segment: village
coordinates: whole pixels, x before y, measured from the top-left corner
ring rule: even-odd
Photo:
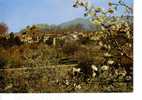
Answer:
[[[41,42],[45,43],[50,40],[52,40],[52,44],[55,46],[57,43],[58,45],[57,41],[63,41],[67,42],[74,41],[80,40],[78,39],[85,37],[83,38],[87,37],[92,40],[98,40],[100,39],[96,36],[96,32],[79,32],[75,31],[71,32],[70,31],[61,33],[55,32],[51,33],[53,32],[45,32],[41,30],[32,29],[34,30],[30,31],[29,31],[22,33],[23,34],[19,36],[21,41],[24,43],[29,43],[29,44],[33,43],[37,43],[43,41]]]

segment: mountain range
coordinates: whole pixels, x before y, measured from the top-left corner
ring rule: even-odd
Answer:
[[[101,29],[100,26],[98,26],[94,24],[93,24],[88,20],[90,19],[81,18],[77,18],[72,20],[59,24],[60,25],[55,25],[41,24],[37,24],[36,26],[46,31],[48,31],[49,28],[55,28],[60,27],[62,29],[71,27],[72,29],[73,26],[80,25],[81,27],[81,29],[89,31],[96,31]],[[126,16],[122,17],[119,17],[119,20],[123,20],[128,22],[133,23],[133,17],[132,16],[124,17]],[[109,17],[108,20],[110,19]]]

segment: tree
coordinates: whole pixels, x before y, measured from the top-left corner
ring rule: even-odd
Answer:
[[[104,54],[104,58],[106,58],[106,63],[108,59],[113,59],[116,64],[121,67],[123,66],[122,62],[122,58],[126,57],[125,58],[130,60],[130,63],[134,62],[133,61],[133,59],[131,55],[132,54],[132,50],[133,30],[132,23],[129,21],[132,21],[131,17],[133,13],[133,10],[131,6],[124,1],[126,0],[117,0],[114,2],[109,2],[108,0],[108,9],[104,9],[101,7],[95,5],[95,6],[87,0],[75,0],[73,6],[73,7],[77,8],[79,7],[84,8],[84,16],[89,18],[92,23],[96,25],[100,25],[101,26],[101,30],[103,33],[103,35],[101,39],[100,37],[101,47],[104,47],[105,49],[106,54]],[[121,17],[117,17],[116,15],[121,7],[121,9],[122,12]],[[131,69],[132,66],[125,66],[129,69],[127,70]],[[123,42],[122,44],[122,40],[126,40]],[[128,52],[130,49],[131,53]],[[125,47],[126,49],[123,48]],[[122,19],[124,20],[121,20]]]
[[[8,30],[8,26],[4,23],[0,23],[0,34],[5,34]]]
[[[128,16],[132,16],[133,10],[129,4],[128,6],[125,2],[125,0],[116,0],[118,1],[114,3],[112,2],[108,2],[109,7],[108,9],[104,9],[100,7],[94,7],[94,5],[90,4],[91,3],[86,0],[75,0],[75,2],[73,6],[74,7],[83,7],[85,8],[85,12],[84,15],[89,17],[91,22],[95,24],[97,24],[101,26],[103,31],[104,31],[104,36],[105,36],[107,40],[109,36],[110,37],[109,39],[115,36],[118,36],[119,33],[123,33],[123,35],[127,37],[128,41],[130,39],[132,39],[132,29],[133,29],[131,25],[128,21],[131,17]],[[115,12],[116,14],[118,10],[119,7],[120,9],[120,7],[124,9],[121,11],[125,11],[126,13],[123,12],[121,16],[121,18],[125,18],[126,17],[127,19],[128,20],[119,21],[121,20],[115,16]],[[120,51],[124,53],[119,46],[119,45],[116,40],[115,38],[114,40],[112,41],[116,43],[115,44],[120,50]],[[107,38],[106,36],[107,34]]]
[[[8,35],[10,35],[10,40],[14,40],[15,37],[13,32],[12,32]]]

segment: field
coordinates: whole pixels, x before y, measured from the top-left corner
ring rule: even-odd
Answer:
[[[120,67],[117,60],[119,56],[114,57],[107,53],[105,48],[100,44],[100,40],[87,39],[87,35],[81,38],[68,40],[60,40],[64,35],[60,37],[57,35],[58,41],[57,39],[55,44],[52,38],[51,44],[49,44],[50,39],[45,42],[37,42],[33,41],[29,43],[29,41],[23,42],[19,45],[12,43],[14,44],[5,47],[1,47],[1,55],[0,53],[1,61],[1,70],[0,68],[1,76],[1,86],[0,91],[3,92],[33,92],[33,93],[38,92],[56,93],[63,92],[131,92],[133,89],[132,70],[132,61],[126,56],[120,56]],[[132,49],[127,51],[127,53],[132,52]],[[93,64],[97,69],[92,69]],[[117,55],[116,51],[111,52]],[[71,33],[65,36],[71,36]],[[76,71],[78,69],[81,71]],[[47,34],[49,33],[44,33]],[[97,37],[100,38],[102,37]]]

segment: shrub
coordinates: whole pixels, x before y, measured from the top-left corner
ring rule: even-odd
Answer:
[[[0,57],[0,68],[5,68],[3,67],[7,64],[7,60],[3,58]]]
[[[21,45],[22,43],[19,37],[17,35],[14,39],[16,45]]]
[[[58,47],[62,47],[64,45],[65,41],[66,40],[58,39],[57,40],[56,44],[57,42],[56,46]]]
[[[10,40],[14,40],[15,36],[13,32],[12,32],[8,35],[10,35]]]
[[[89,37],[82,37],[82,35],[79,39],[79,42],[82,44],[86,44],[90,42],[90,41]]]
[[[91,67],[91,66],[94,62],[94,58],[90,55],[88,51],[79,51],[77,57],[78,62],[78,66],[77,67],[81,69],[81,75],[83,79],[83,81],[87,81],[88,78],[92,77],[93,71]]]
[[[68,42],[64,44],[62,50],[63,48],[63,52],[66,54],[75,54],[73,53],[79,50],[79,44],[76,42]]]
[[[4,71],[0,71],[0,93],[4,92],[3,88],[5,87],[5,78]]]
[[[53,43],[53,38],[51,37],[46,41],[46,45],[47,43],[50,47]]]

